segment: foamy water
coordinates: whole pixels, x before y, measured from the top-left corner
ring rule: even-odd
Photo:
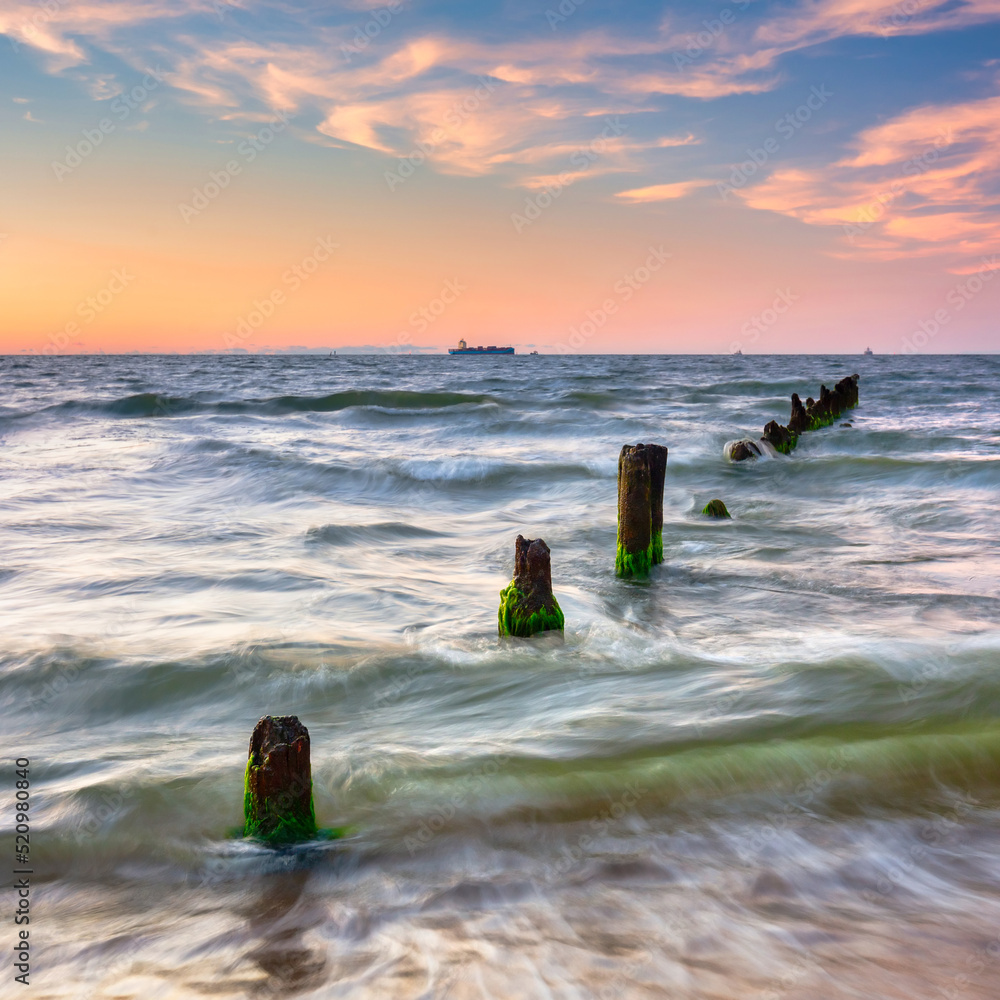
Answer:
[[[991,357],[519,357],[0,358],[0,702],[9,749],[4,788],[21,753],[33,761],[33,997],[608,997],[743,998],[995,997],[1000,985],[1000,621],[997,520],[1000,496],[1000,361]],[[297,714],[310,729],[318,819],[351,828],[346,840],[275,853],[237,839],[248,736],[260,714]],[[663,564],[646,584],[614,579],[616,472],[622,443],[667,444]],[[510,579],[517,533],[549,543],[555,592],[566,615],[565,641],[497,641],[497,595]],[[836,426],[803,436],[795,453],[734,466],[722,458],[725,443],[787,418],[791,391],[808,396],[858,371],[861,404]],[[724,499],[734,519],[720,524],[697,513],[713,496]]]

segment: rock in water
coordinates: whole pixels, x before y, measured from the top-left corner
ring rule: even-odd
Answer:
[[[618,472],[618,529],[616,559],[616,575],[620,577],[648,577],[652,563],[652,529],[650,456],[646,445],[640,444],[623,446],[620,454]]]
[[[778,451],[784,454],[790,454],[797,441],[797,436],[791,433],[788,427],[780,425],[772,420],[765,426],[761,440],[767,441]]]
[[[728,448],[728,457],[731,461],[736,462],[743,461],[749,459],[755,459],[761,455],[761,450],[756,443],[748,439],[744,439],[732,443]]]
[[[719,499],[713,499],[702,509],[702,514],[717,518],[732,518],[724,502]]]
[[[515,570],[513,580],[500,594],[500,604],[498,614],[498,630],[500,636],[528,637],[544,631],[562,631],[564,627],[564,616],[552,592],[550,551],[543,539],[530,540],[518,535],[515,545]]]
[[[663,516],[663,498],[668,452],[668,447],[649,443],[646,447],[650,468],[651,560],[652,564],[663,563],[663,543],[662,538]]]
[[[282,844],[316,837],[317,831],[313,802],[310,757],[310,741],[308,731],[296,716],[274,717],[266,716],[258,721],[251,736],[245,778],[244,810],[245,814],[244,836],[258,838],[272,844]]]

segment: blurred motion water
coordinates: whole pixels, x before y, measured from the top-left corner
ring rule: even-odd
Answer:
[[[8,751],[2,785],[9,790],[17,755],[33,761],[33,997],[726,998],[996,997],[1000,984],[1000,585],[1000,401],[997,357],[132,357],[0,358],[0,706]],[[310,729],[318,820],[351,828],[346,840],[272,853],[229,835],[240,824],[247,739],[260,714],[297,714]],[[617,454],[637,440],[668,444],[663,564],[645,584],[614,579]],[[515,535],[544,538],[552,549],[554,590],[566,615],[565,641],[497,641],[497,593],[510,580]],[[723,445],[788,416],[790,392],[805,396],[859,371],[861,404],[836,426],[804,435],[793,455],[731,465]],[[714,496],[727,502],[733,521],[704,519],[698,512]]]

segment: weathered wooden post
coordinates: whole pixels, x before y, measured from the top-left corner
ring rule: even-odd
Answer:
[[[618,529],[615,567],[617,576],[642,578],[649,575],[652,559],[651,473],[649,455],[646,445],[640,444],[634,445],[624,445],[620,453],[618,471]]]
[[[312,793],[309,732],[296,716],[275,717],[265,716],[258,721],[251,736],[245,778],[244,810],[245,814],[244,837],[257,837],[273,845],[314,838],[317,832]]]
[[[808,397],[804,407],[799,396],[793,392],[791,399],[791,414],[787,425],[781,425],[772,419],[764,428],[761,440],[767,442],[779,452],[789,455],[796,446],[799,436],[806,431],[818,429],[833,424],[845,410],[857,406],[859,401],[859,375],[855,374],[839,380],[832,392],[824,385],[820,387],[820,396],[818,400]],[[750,440],[742,440],[727,447],[729,460],[736,462],[758,457],[761,453],[759,447]]]
[[[663,542],[662,538],[663,518],[663,499],[668,452],[667,446],[654,444],[646,444],[650,470],[651,549],[651,562],[655,565],[663,562]]]
[[[562,631],[564,627],[564,616],[552,592],[550,551],[543,539],[529,540],[518,534],[515,544],[515,570],[512,582],[501,592],[498,614],[498,631],[500,636],[529,637],[543,631]]]

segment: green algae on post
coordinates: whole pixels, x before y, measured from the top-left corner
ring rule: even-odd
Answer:
[[[662,480],[658,480],[659,508],[659,560],[655,560],[653,526],[654,466],[658,477],[661,467],[665,476],[666,449],[661,446],[648,446],[641,444],[622,446],[618,467],[618,530],[615,569],[617,576],[625,578],[647,578],[654,561],[662,560]]]
[[[781,425],[772,419],[764,428],[761,438],[782,454],[790,455],[802,433],[832,425],[844,411],[857,406],[859,399],[858,383],[860,375],[854,374],[840,380],[831,392],[824,384],[820,389],[820,399],[808,398],[804,406],[796,392],[791,395],[791,414],[787,425]],[[761,450],[751,441],[735,442],[728,456],[734,462],[757,457]]]
[[[500,592],[500,603],[498,613],[498,632],[500,636],[530,637],[541,632],[564,630],[564,615],[552,592],[550,551],[543,539],[529,540],[518,534],[515,544],[515,570],[512,582]]]
[[[668,452],[667,446],[653,444],[646,445],[650,471],[650,504],[651,526],[651,563],[655,565],[663,562],[663,543],[662,538],[663,516],[663,498]]]
[[[732,518],[724,502],[719,499],[713,499],[704,507],[701,514],[717,518]]]
[[[244,803],[244,836],[259,839],[273,846],[316,838],[318,833],[313,805],[309,732],[296,716],[275,717],[265,716],[258,721],[251,736],[245,776]]]

